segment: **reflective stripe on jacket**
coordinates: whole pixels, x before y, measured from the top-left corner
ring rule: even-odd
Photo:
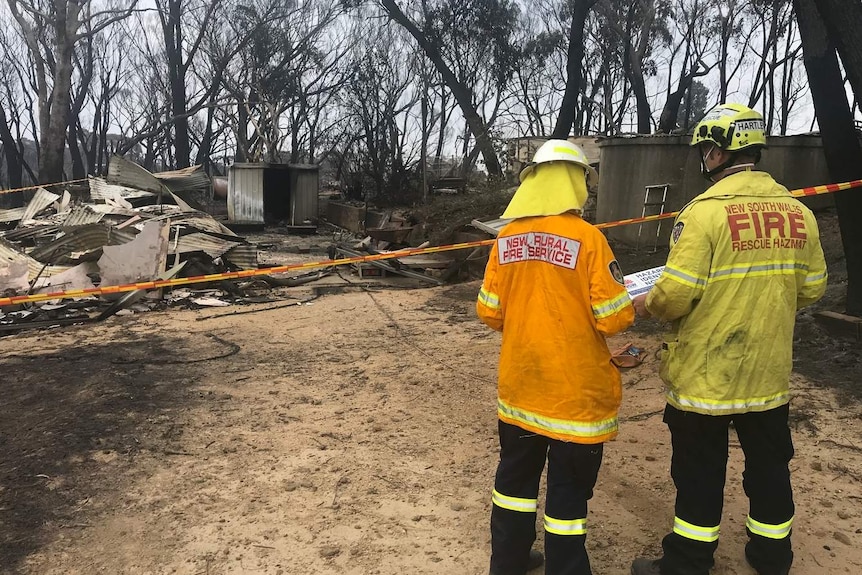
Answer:
[[[618,428],[617,416],[621,395],[620,375],[611,358],[604,336],[622,331],[634,321],[634,311],[624,286],[621,271],[605,238],[600,231],[573,213],[561,215],[516,219],[502,230],[491,252],[477,303],[477,312],[482,321],[502,333],[498,387],[498,415],[501,420],[545,436],[578,443],[601,443],[615,436]]]
[[[687,205],[678,216],[671,237],[671,248],[665,270],[646,299],[647,310],[661,319],[673,322],[673,330],[663,346],[661,376],[667,385],[667,402],[681,410],[716,415],[768,410],[789,402],[789,377],[792,367],[792,339],[797,309],[817,301],[826,290],[827,274],[817,224],[812,212],[765,172],[747,171],[726,176]]]

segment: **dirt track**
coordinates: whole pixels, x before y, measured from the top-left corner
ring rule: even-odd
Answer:
[[[475,319],[473,308],[478,282],[448,287],[397,291],[358,291],[326,296],[306,305],[235,315],[229,313],[273,306],[158,312],[113,319],[103,324],[24,334],[0,340],[4,412],[0,425],[0,567],[3,573],[42,574],[401,574],[479,574],[487,572],[489,497],[497,455],[494,382],[499,338]],[[810,331],[798,353],[802,363],[819,367],[794,376],[792,414],[797,455],[792,464],[798,509],[794,532],[796,575],[862,572],[862,410],[851,386],[859,375],[859,351],[836,343],[840,361],[826,361],[811,319],[802,317],[799,329]],[[596,575],[625,574],[634,555],[654,553],[672,518],[669,438],[661,420],[662,390],[652,355],[645,365],[625,373],[622,433],[608,448],[591,509],[589,545]],[[742,560],[746,507],[741,487],[741,449],[733,445],[717,571],[719,575],[753,573]],[[611,342],[612,347],[631,341],[653,353],[658,347],[658,325],[647,322]]]

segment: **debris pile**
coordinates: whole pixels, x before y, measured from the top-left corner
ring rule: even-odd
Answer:
[[[330,259],[359,257],[364,255],[391,254],[411,247],[409,243],[411,238],[422,237],[422,228],[417,219],[409,215],[399,216],[389,210],[380,211],[371,209],[363,202],[336,201],[328,200],[326,212],[328,223],[365,238],[358,242],[338,242],[329,249]],[[464,251],[449,253],[414,255],[380,261],[370,261],[352,265],[354,272],[362,279],[376,277],[403,276],[421,281],[425,284],[440,285],[458,276],[469,262],[477,259],[477,253],[482,250]],[[427,241],[415,247],[427,247],[431,244]]]
[[[198,167],[154,174],[123,158],[111,158],[107,178],[90,177],[85,186],[68,186],[60,190],[38,189],[25,206],[0,210],[0,294],[5,297],[18,295],[48,293],[138,282],[257,268],[257,247],[200,209],[206,204],[211,188],[209,177]],[[0,325],[47,321],[54,325],[60,320],[80,320],[90,318],[86,313],[106,303],[93,297],[52,302],[22,309],[6,309],[0,315]],[[113,313],[136,304],[145,295],[142,291],[116,295],[109,308]],[[194,302],[201,294],[186,290],[171,296],[174,301],[183,292]],[[199,305],[211,305],[211,300],[202,299]]]
[[[265,236],[251,236],[263,245],[238,235],[204,210],[212,209],[213,187],[209,177],[198,167],[153,174],[126,159],[112,157],[106,178],[90,177],[85,184],[44,186],[36,191],[24,206],[0,210],[0,297],[47,294],[116,286],[137,287],[130,284],[187,277],[194,281],[180,288],[142,289],[69,298],[9,305],[0,308],[0,335],[23,328],[44,327],[101,320],[116,314],[127,314],[178,305],[197,309],[239,303],[273,302],[272,289],[299,286],[338,274],[313,288],[314,293],[355,284],[322,259],[316,271],[297,276],[256,275],[239,279],[212,278],[197,283],[198,276],[259,269],[259,249],[266,246]],[[354,262],[351,268],[364,285],[378,283],[405,286],[405,276],[424,285],[443,285],[487,255],[487,248],[466,249],[454,253],[398,254],[410,248],[410,237],[421,231],[417,220],[343,204],[332,204],[340,218],[336,242],[327,249],[330,259],[357,258],[368,255],[393,254],[385,260]],[[266,251],[263,260],[276,268],[286,264]]]

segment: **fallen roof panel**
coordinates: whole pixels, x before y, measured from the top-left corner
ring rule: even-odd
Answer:
[[[25,262],[28,267],[29,279],[31,280],[37,277],[46,277],[69,270],[69,266],[52,266],[44,264],[21,252],[0,237],[0,261],[16,262]]]
[[[177,170],[155,173],[151,174],[175,192],[182,191],[202,191],[206,190],[210,187],[211,182],[208,176],[203,170],[202,166],[198,165]]]
[[[47,263],[56,263],[68,259],[76,260],[70,255],[74,252],[89,252],[107,245],[113,246],[128,243],[136,237],[135,231],[131,229],[116,229],[103,223],[97,223],[71,228],[62,228],[63,235],[49,243],[39,246],[30,252],[30,256],[39,261]]]
[[[209,216],[203,217],[192,214],[184,216],[179,216],[171,220],[173,224],[179,224],[186,225],[209,232],[221,234],[229,236],[240,237],[220,222]]]
[[[256,244],[240,244],[225,253],[223,259],[236,266],[242,269],[258,269],[258,249]]]
[[[92,209],[87,204],[74,207],[62,224],[67,227],[81,226],[94,223],[98,223],[105,216],[105,212],[98,212]]]
[[[184,211],[195,211],[189,204],[173,193],[167,185],[141,166],[118,156],[112,156],[109,162],[107,180],[110,183],[148,191],[155,193],[161,193],[166,196],[173,198],[174,202]]]
[[[25,212],[26,207],[20,207],[8,209],[0,210],[0,222],[8,222],[17,221],[21,220]]]
[[[40,212],[49,206],[54,202],[60,199],[60,195],[49,192],[43,188],[39,188],[26,207],[21,218],[21,222],[31,220]]]
[[[56,225],[34,225],[7,231],[1,235],[6,239],[15,242],[31,239],[42,238],[54,235],[60,233],[60,227]]]
[[[120,185],[109,183],[101,178],[91,177],[89,179],[91,199],[95,201],[107,202],[119,198],[126,200],[140,198],[155,198],[156,194],[150,191],[142,190]]]
[[[196,232],[181,236],[174,247],[173,239],[169,244],[169,254],[185,253],[197,251],[201,251],[214,258],[220,257],[244,241],[239,238],[235,240],[228,240],[205,233],[201,232]]]

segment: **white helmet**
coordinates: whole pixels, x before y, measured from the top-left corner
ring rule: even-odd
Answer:
[[[577,145],[566,140],[558,139],[551,139],[542,144],[536,152],[531,163],[526,166],[519,174],[519,179],[522,183],[527,176],[539,164],[555,161],[565,161],[577,164],[585,168],[587,177],[588,183],[595,185],[598,181],[598,175],[595,169],[591,166],[583,150]]]

